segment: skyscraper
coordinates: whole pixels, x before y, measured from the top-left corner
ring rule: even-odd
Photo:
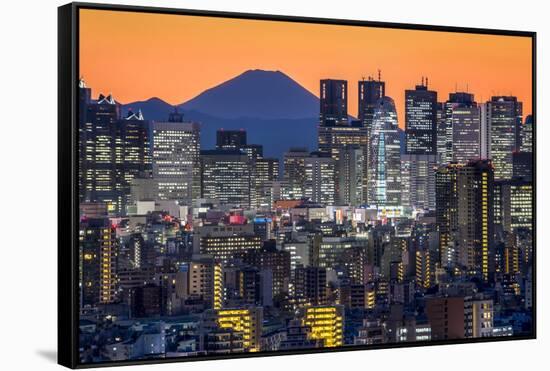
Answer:
[[[116,129],[116,123],[120,116],[120,106],[111,95],[107,96],[100,94],[97,100],[87,105],[86,115],[82,128],[80,140],[82,145],[81,152],[81,172],[82,176],[81,187],[81,199],[85,202],[105,202],[108,206],[109,212],[120,212],[121,195],[116,186],[116,144],[117,140]]]
[[[466,163],[471,160],[479,159],[481,156],[481,123],[480,108],[474,100],[473,94],[456,92],[458,93],[451,93],[449,99],[446,104],[446,110],[447,130],[450,126],[450,143],[447,148],[451,147],[451,160],[460,163]]]
[[[500,211],[503,230],[512,233],[517,233],[519,229],[526,229],[532,231],[533,225],[533,187],[532,182],[524,179],[514,178],[515,179],[495,182],[495,187],[499,196],[495,201],[499,203],[498,207]]]
[[[495,179],[498,180],[510,179],[513,174],[513,169],[512,154],[520,146],[519,143],[522,115],[522,103],[518,101],[516,97],[512,96],[494,96],[487,102],[488,108],[487,113],[490,124],[491,142],[491,156],[495,171]]]
[[[309,156],[309,151],[305,148],[290,148],[290,150],[284,154],[284,173],[283,178],[286,183],[288,188],[287,192],[291,198],[298,199],[305,197],[305,184],[306,180],[305,163],[305,158]]]
[[[338,191],[338,203],[345,205],[359,206],[363,202],[364,178],[364,172],[365,162],[364,149],[356,145],[347,146],[341,147],[340,157],[337,163],[338,175],[338,183],[337,187]]]
[[[324,79],[320,81],[320,126],[329,126],[342,125],[346,124],[348,120],[347,101],[347,81],[341,80]]]
[[[406,154],[437,155],[437,92],[428,90],[427,78],[425,84],[423,77],[421,85],[417,85],[414,90],[405,90],[405,120],[406,142]]]
[[[406,154],[401,156],[401,178],[403,190],[402,195],[402,206],[410,207],[417,209],[435,210],[436,201],[435,182],[436,155],[424,154]]]
[[[223,205],[229,205],[246,208],[250,208],[254,199],[254,186],[252,177],[253,165],[248,156],[243,152],[239,150],[206,150],[201,152],[201,171],[202,197],[216,199]]]
[[[304,196],[314,202],[326,205],[330,205],[334,204],[336,195],[335,190],[335,171],[336,165],[334,159],[329,156],[329,155],[317,152],[314,152],[304,159],[305,171],[305,189]]]
[[[466,268],[468,273],[478,276],[486,283],[494,271],[493,235],[494,231],[493,208],[494,198],[493,194],[494,184],[494,170],[490,161],[484,160],[470,162],[464,166],[459,168],[457,178],[459,250],[459,259],[462,266]]]
[[[151,177],[152,163],[150,145],[150,138],[149,121],[145,121],[140,110],[136,113],[129,111],[127,117],[116,122],[116,132],[117,138],[115,155],[116,161],[116,187],[121,193],[121,211],[125,212],[130,200],[131,193],[130,188],[132,180],[139,178],[147,178]]]
[[[443,103],[438,102],[436,111],[437,129],[437,164],[441,166],[445,164],[447,160],[447,133],[445,114],[445,108]]]
[[[396,111],[394,101],[389,97],[385,97],[378,100],[374,113],[372,128],[370,135],[368,174],[369,189],[368,198],[369,203],[380,206],[400,206],[401,200],[401,171],[400,138]]]
[[[451,163],[441,167],[436,172],[436,192],[436,223],[439,231],[440,241],[440,261],[443,267],[454,268],[458,263],[457,239],[458,227],[458,182],[457,184],[458,170],[464,165],[455,163]]]
[[[377,101],[385,96],[385,81],[375,80],[370,77],[366,80],[362,80],[358,81],[358,119],[362,122],[365,127],[370,128],[374,115]]]
[[[162,200],[175,200],[185,205],[190,205],[194,199],[199,198],[201,186],[200,179],[200,126],[196,123],[183,121],[183,116],[176,111],[170,115],[168,122],[154,122],[152,126],[153,136],[153,177],[158,188],[158,198]]]
[[[532,115],[526,116],[524,124],[521,126],[520,135],[520,146],[519,150],[522,152],[526,152],[533,153],[533,138],[534,124]]]

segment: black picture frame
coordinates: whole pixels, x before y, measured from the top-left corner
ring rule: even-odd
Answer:
[[[58,363],[69,368],[82,368],[163,363],[273,356],[395,348],[457,344],[473,344],[485,342],[507,341],[536,339],[536,288],[536,151],[536,131],[537,127],[536,102],[537,98],[536,79],[536,32],[412,24],[290,16],[152,7],[82,3],[77,2],[58,7],[58,302]],[[167,358],[119,361],[84,364],[79,363],[78,336],[79,327],[78,288],[78,214],[78,183],[76,179],[78,171],[77,151],[78,135],[77,125],[78,119],[79,45],[79,9],[85,9],[214,17],[274,21],[356,26],[428,31],[496,35],[530,37],[532,41],[532,114],[534,123],[533,138],[533,274],[533,306],[532,310],[533,330],[532,335],[495,338],[458,339],[441,341],[437,340],[392,344],[343,346],[338,348],[321,348],[317,349],[219,355],[210,355],[185,358]]]

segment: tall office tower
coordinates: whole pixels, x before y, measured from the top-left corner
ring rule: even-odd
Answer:
[[[296,301],[312,305],[322,305],[326,304],[327,298],[327,273],[326,268],[311,266],[306,267],[300,266],[296,268],[294,276],[294,288]]]
[[[401,156],[402,197],[402,206],[416,209],[435,210],[436,203],[435,184],[435,169],[437,165],[436,155],[420,154],[405,154]]]
[[[468,94],[470,101],[463,101],[460,103],[453,103],[448,113],[451,116],[448,116],[452,127],[452,160],[459,163],[466,163],[471,160],[480,159],[481,155],[481,113],[480,108],[475,101],[472,94]]]
[[[494,168],[489,160],[479,160],[470,162],[459,169],[457,178],[459,250],[459,259],[462,266],[466,268],[468,273],[482,277],[483,282],[487,282],[494,271],[494,255],[493,248],[494,231],[493,208],[494,198],[493,194],[494,186]]]
[[[422,78],[422,84],[415,87],[415,90],[405,90],[405,114],[406,154],[433,155],[437,155],[437,92],[428,90],[428,82]]]
[[[85,160],[83,154],[84,154],[85,134],[87,118],[88,106],[92,103],[91,94],[91,89],[87,87],[86,83],[83,79],[79,79],[79,119],[78,123],[79,127],[78,146],[78,175],[79,197],[79,202],[84,202],[84,196],[85,194],[83,186],[83,161]]]
[[[487,103],[487,114],[490,125],[491,141],[491,156],[495,170],[495,180],[511,179],[513,173],[512,153],[518,149],[519,145],[519,130],[521,129],[522,111],[522,103],[518,101],[516,97],[512,96],[494,96]]]
[[[272,243],[265,243],[261,250],[250,250],[245,253],[238,254],[241,259],[242,259],[243,263],[253,266],[261,270],[272,270],[273,294],[276,295],[288,293],[289,289],[290,269],[290,252],[277,250],[274,242]]]
[[[116,148],[115,154],[116,168],[116,184],[117,188],[121,193],[121,206],[120,210],[125,213],[131,197],[131,182],[137,178],[146,178],[150,177],[152,167],[152,163],[150,147],[150,139],[149,121],[144,120],[143,116],[139,110],[136,114],[129,110],[127,117],[116,122],[116,136],[117,140],[115,144]]]
[[[216,259],[225,263],[234,258],[236,254],[242,253],[252,249],[260,249],[262,245],[261,237],[254,234],[253,224],[246,224],[242,225],[229,225],[225,226],[219,225],[206,225],[195,228],[193,239],[193,253],[211,255]]]
[[[256,160],[255,167],[255,171],[256,183],[260,186],[267,182],[277,181],[279,177],[279,160],[275,158],[261,158]]]
[[[307,148],[290,148],[290,151],[284,153],[284,171],[283,178],[286,183],[288,188],[287,192],[290,198],[297,199],[305,197],[305,185],[306,179],[305,160],[309,155]]]
[[[362,203],[363,199],[364,182],[365,152],[360,146],[354,145],[341,147],[340,157],[337,163],[338,183],[337,181],[338,197],[338,202],[343,205],[358,206]]]
[[[254,197],[253,181],[252,177],[253,169],[253,165],[248,156],[240,150],[207,150],[201,152],[201,171],[202,197],[205,198],[217,199],[223,205],[231,205],[236,207],[249,208]]]
[[[88,306],[95,306],[99,304],[107,304],[116,301],[117,284],[116,269],[117,250],[116,233],[108,218],[89,218],[81,221],[79,237],[80,281],[81,308]]]
[[[491,131],[490,127],[491,123],[489,119],[488,108],[490,107],[485,103],[479,104],[480,116],[480,156],[479,158],[484,160],[491,159]]]
[[[533,153],[533,138],[534,124],[532,115],[527,115],[524,123],[521,127],[520,134],[520,143],[519,152],[526,152]]]
[[[469,107],[473,107],[476,105],[473,94],[471,94],[464,92],[449,93],[449,99],[443,104],[446,135],[446,143],[445,164],[449,163],[453,161],[453,137],[454,133],[453,126],[453,110],[456,108],[462,108],[466,111]],[[468,129],[465,134],[469,133]],[[461,113],[466,114],[465,111]]]
[[[193,257],[190,263],[182,264],[176,276],[176,290],[179,297],[186,298],[191,298],[203,300],[206,304],[208,308],[215,309],[220,309],[223,305],[223,276],[222,265],[211,257],[198,255]]]
[[[395,106],[393,99],[389,97],[383,97],[377,103],[374,113],[372,128],[370,133],[368,162],[368,188],[367,201],[371,204],[381,206],[400,206],[401,202],[401,174],[400,135],[398,129],[398,124]]]
[[[425,311],[431,326],[431,336],[432,340],[438,340],[459,339],[464,338],[465,321],[464,320],[464,297],[430,297],[426,299],[426,307]]]
[[[385,82],[380,80],[381,79],[375,80],[370,77],[366,80],[362,80],[358,82],[358,119],[362,122],[364,127],[370,128],[374,115],[377,101],[385,96]]]
[[[344,327],[344,307],[340,305],[335,305],[333,306],[315,306],[301,309],[302,313],[301,313],[303,324],[311,329],[309,336],[309,340],[319,340],[323,341],[323,346],[328,348],[342,346],[344,345],[343,333]]]
[[[358,146],[362,149],[364,158],[368,157],[368,144],[369,140],[368,131],[361,121],[354,120],[349,123],[345,123],[341,125],[325,126],[319,126],[318,131],[318,141],[319,152],[327,154],[333,158],[337,162],[340,160],[341,152],[344,147],[353,145]],[[336,166],[335,173],[336,190],[337,196],[340,192],[338,188],[339,168]],[[363,177],[367,178],[366,167],[363,167]],[[367,185],[363,184],[362,194],[367,190]]]
[[[452,163],[441,167],[437,170],[435,175],[436,213],[436,223],[439,231],[440,241],[440,261],[442,266],[448,268],[455,268],[458,264],[457,236],[458,228],[458,182],[457,184],[458,171],[463,165],[461,164]]]
[[[498,205],[497,207],[500,212],[500,221],[505,232],[514,233],[518,233],[519,229],[533,230],[533,185],[531,181],[519,178],[515,178],[510,180],[500,181],[495,182],[495,191],[499,196],[494,198]]]
[[[168,122],[153,122],[152,126],[153,138],[153,177],[158,188],[158,199],[163,200],[175,200],[184,205],[191,205],[193,200],[199,198],[201,186],[200,179],[200,124],[189,122],[183,122],[183,115],[176,111],[169,115]]]
[[[347,81],[341,80],[324,79],[320,81],[320,126],[329,126],[344,125],[348,122],[347,99]]]
[[[318,152],[314,152],[304,159],[305,169],[305,185],[304,196],[316,203],[327,205],[333,205],[335,201],[335,161],[327,155]]]
[[[216,311],[217,325],[222,329],[231,329],[237,332],[243,332],[243,346],[246,352],[255,352],[260,351],[260,345],[262,333],[263,313],[263,307],[250,307],[245,309],[221,309]]]
[[[369,143],[371,135],[372,125],[374,116],[374,112],[378,101],[385,96],[385,82],[381,80],[380,71],[378,71],[378,81],[369,76],[367,80],[358,81],[358,119],[364,128],[366,138],[364,142],[365,149],[364,154],[364,165],[363,169],[364,173],[364,179],[368,179],[369,149]],[[363,196],[362,202],[367,202],[368,192],[368,182],[364,180]]]
[[[109,212],[120,212],[120,194],[116,187],[116,124],[120,116],[120,106],[111,95],[107,96],[100,94],[97,101],[88,104],[80,138],[82,144],[81,153],[81,170],[82,174],[81,199],[85,202],[105,202],[108,206]]]
[[[239,149],[247,145],[247,134],[245,130],[229,130],[219,129],[216,133],[216,149]]]
[[[438,101],[436,110],[437,130],[437,164],[440,166],[445,164],[447,160],[447,134],[445,110],[444,104]]]

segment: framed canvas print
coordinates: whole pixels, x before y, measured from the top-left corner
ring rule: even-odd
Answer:
[[[535,156],[536,148],[535,75],[535,33],[527,32],[124,6],[72,3],[59,8],[59,363],[72,368],[373,349],[535,338]]]

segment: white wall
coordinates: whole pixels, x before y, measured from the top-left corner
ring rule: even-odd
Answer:
[[[56,342],[56,94],[56,48],[57,6],[64,2],[56,0],[10,0],[2,3],[0,27],[1,31],[0,83],[1,193],[4,202],[0,213],[1,251],[0,348],[0,367],[6,370],[27,369],[54,369]],[[545,229],[545,210],[550,210],[548,187],[549,172],[544,172],[544,159],[549,158],[550,124],[546,124],[548,75],[550,55],[550,30],[545,2],[540,0],[509,1],[505,0],[463,0],[459,2],[390,0],[379,1],[359,0],[318,1],[294,0],[175,0],[119,1],[132,4],[292,15],[445,25],[530,30],[538,31],[538,103],[539,182],[538,187],[538,262],[549,262],[550,254],[546,251],[550,242]],[[353,368],[367,370],[402,369],[445,370],[482,369],[515,370],[528,369],[547,359],[550,331],[548,321],[542,314],[548,310],[549,296],[541,290],[550,284],[550,269],[541,269],[538,276],[539,340],[531,341],[431,347],[248,359],[152,366],[147,369],[179,370],[218,370],[222,366],[226,371],[299,369],[320,370]]]

